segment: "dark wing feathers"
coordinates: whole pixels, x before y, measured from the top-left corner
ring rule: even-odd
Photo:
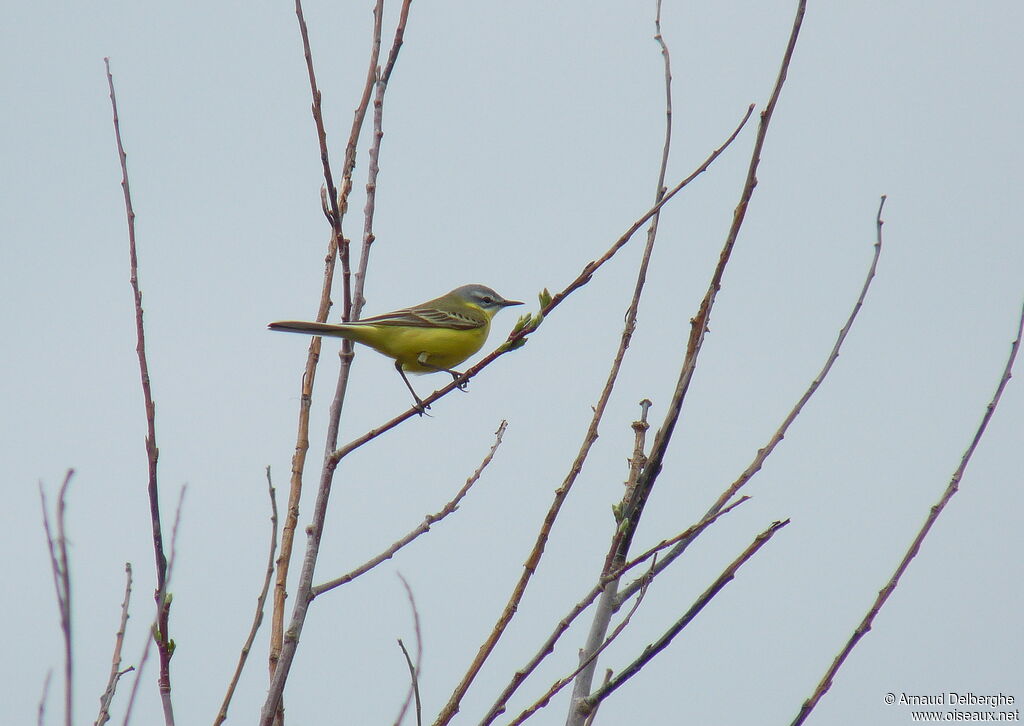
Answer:
[[[442,310],[432,307],[420,307],[400,310],[385,314],[361,319],[359,323],[383,326],[438,327],[459,330],[467,330],[482,327],[487,323],[486,315],[475,310],[463,312]]]

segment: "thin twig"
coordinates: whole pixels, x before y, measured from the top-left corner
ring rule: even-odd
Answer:
[[[109,710],[120,678],[126,673],[132,671],[134,666],[124,670],[120,670],[121,654],[129,613],[129,608],[132,586],[132,568],[130,563],[125,563],[126,583],[121,609],[119,626],[115,636],[115,644],[112,657],[111,668],[106,688],[100,699],[100,708],[98,716],[95,722],[95,726],[102,726],[110,719]]]
[[[579,708],[589,713],[595,706],[609,696],[622,685],[636,674],[674,639],[699,613],[735,576],[738,569],[746,562],[782,528],[789,523],[789,519],[773,524],[757,536],[748,548],[733,561],[680,619],[675,622],[659,639],[645,648],[641,655],[613,678],[580,703]]]
[[[415,695],[416,717],[417,726],[422,726],[422,718],[420,697],[417,674],[417,669],[414,665],[404,644],[400,637],[397,641],[405,658],[410,673],[412,690]]]
[[[342,188],[339,194],[340,214],[343,216],[347,210],[349,193],[352,187],[352,176],[356,162],[358,141],[368,108],[372,91],[376,83],[382,34],[383,0],[377,0],[374,7],[374,23],[371,50],[366,79],[359,103],[354,113],[353,123],[345,153]],[[351,287],[350,242],[342,237],[343,294],[344,300],[342,319],[347,321],[352,319],[354,302]]]
[[[345,343],[340,351],[341,365],[335,394],[330,407],[325,449],[327,453],[322,469],[312,515],[312,523],[307,529],[307,545],[297,585],[291,620],[282,642],[279,657],[274,667],[267,695],[261,714],[260,726],[270,726],[281,705],[283,692],[312,597],[312,583],[334,475],[339,460],[331,453],[336,449],[340,418],[348,383],[352,352],[351,343]],[[382,133],[377,105],[378,99],[382,105],[384,92],[403,40],[410,0],[405,0],[389,58],[386,78],[377,73],[375,104],[375,136],[371,156],[375,158],[379,153],[379,146]],[[352,297],[352,318],[357,320],[361,311],[366,262],[372,237],[371,224],[369,243],[364,236],[364,250]],[[371,171],[371,175],[375,184],[376,172]],[[375,35],[379,33],[379,27],[375,24]]]
[[[961,479],[994,413],[1005,388],[1009,381],[1024,331],[1024,305],[1022,305],[1021,314],[1017,327],[1016,336],[1011,346],[1009,355],[995,392],[986,409],[971,441],[945,490],[937,503],[931,507],[925,522],[917,533],[890,579],[880,591],[873,604],[824,675],[811,696],[804,702],[791,725],[796,726],[803,723],[830,687],[836,674],[859,641],[871,629],[874,619],[897,586],[901,578],[918,552],[922,543],[953,496],[957,493]]]
[[[48,669],[46,674],[43,685],[42,691],[37,709],[37,726],[44,726],[45,716],[45,709],[48,696],[49,688],[52,676],[52,669]]]
[[[52,533],[46,497],[41,481],[39,487],[43,518],[43,524],[47,540],[64,644],[65,725],[71,726],[73,718],[73,648],[71,615],[72,611],[70,578],[65,529],[65,507],[66,495],[74,470],[69,468],[58,494],[56,512],[56,537]]]
[[[157,593],[165,589],[168,565],[164,550],[160,515],[157,470],[159,451],[156,441],[155,424],[155,404],[153,399],[145,345],[145,334],[141,291],[138,279],[138,265],[135,228],[135,215],[132,204],[125,151],[120,131],[118,111],[109,58],[104,58],[113,118],[113,125],[122,174],[122,185],[128,226],[130,268],[130,282],[133,291],[137,340],[137,354],[139,362],[147,425],[147,433],[145,442],[148,462],[148,490],[152,531],[156,568]],[[169,666],[173,650],[170,645],[169,626],[170,602],[162,603],[158,619],[160,671],[158,685],[164,710],[165,724],[170,726],[174,721],[170,697],[171,688]]]
[[[332,305],[331,298],[336,262],[341,260],[343,287],[343,319],[349,320],[351,313],[349,241],[343,235],[343,222],[355,164],[358,141],[368,107],[371,90],[374,82],[379,51],[383,0],[377,0],[374,12],[374,33],[367,77],[360,102],[356,109],[345,152],[341,190],[334,194],[325,128],[322,116],[321,93],[317,85],[308,34],[300,0],[296,0],[296,11],[313,102],[311,108],[317,132],[326,185],[332,198],[325,201],[325,210],[331,228],[320,299],[316,320],[325,323]],[[269,655],[269,670],[272,677],[276,667],[283,641],[287,582],[293,550],[294,536],[298,520],[304,470],[309,444],[309,419],[314,385],[322,340],[315,336],[311,338],[302,379],[296,441],[291,464],[290,487],[274,592]],[[351,346],[343,345],[342,368],[351,364]]]
[[[555,695],[566,685],[576,679],[581,672],[590,667],[596,662],[597,658],[623,631],[642,602],[648,589],[645,587],[640,589],[639,594],[633,605],[623,619],[601,644],[586,655],[574,671],[553,683],[545,693],[511,722],[508,726],[517,726],[525,721],[542,708],[547,706],[551,698]]]
[[[168,588],[170,584],[176,555],[176,545],[183,504],[187,487],[182,485],[179,494],[171,535],[170,554],[163,589],[156,591],[156,613],[150,627],[150,637],[146,637],[141,656],[139,660],[122,723],[122,726],[128,726],[130,721],[141,678],[148,660],[151,644],[160,638],[159,629],[160,613],[168,608],[166,601],[170,599]],[[171,694],[160,691],[161,699],[168,698]],[[165,722],[170,705],[164,704]],[[173,722],[166,725],[173,726]]]
[[[866,298],[867,293],[875,276],[882,248],[882,229],[883,221],[881,215],[886,198],[883,194],[881,198],[876,217],[876,238],[872,259],[859,295],[822,368],[765,446],[757,450],[751,463],[731,485],[723,492],[715,503],[710,507],[705,516],[713,516],[744,487],[762,467],[765,461],[784,438],[790,426],[823,382],[838,358],[843,344]],[[692,538],[683,540],[659,562],[659,568],[664,568],[681,555],[692,542]],[[639,580],[623,588],[619,596],[621,602],[639,587]]]
[[[661,551],[709,526],[736,507],[747,501],[749,497],[742,497],[718,513],[715,517],[701,521],[673,537],[663,541],[604,576],[598,582],[589,592],[574,605],[567,615],[560,620],[549,637],[526,665],[516,670],[511,680],[481,722],[479,726],[486,726],[498,718],[505,710],[508,701],[525,680],[554,649],[557,642],[578,616],[588,608],[604,590],[608,583],[620,578],[626,573],[650,559]],[[654,574],[652,566],[652,578]]]
[[[276,550],[278,527],[278,513],[276,501],[276,491],[272,483],[270,466],[266,466],[266,476],[271,509],[271,536],[265,578],[262,588],[257,600],[256,610],[249,633],[243,645],[236,668],[227,689],[226,694],[213,725],[218,726],[226,720],[228,708],[258,631],[262,622],[265,604],[274,572],[274,561]]]
[[[502,440],[503,435],[507,427],[507,422],[503,420],[495,433],[495,441],[481,463],[453,498],[449,501],[436,513],[426,515],[422,523],[379,554],[348,573],[316,586],[312,587],[312,597],[314,598],[349,582],[391,558],[401,549],[426,532],[436,523],[456,511],[460,502],[466,495],[471,487],[478,481],[484,470],[489,464]]]
[[[712,152],[696,170],[667,192],[660,201],[635,221],[598,260],[587,263],[579,275],[560,292],[552,296],[550,302],[537,314],[541,317],[545,317],[575,290],[587,284],[595,272],[616,254],[633,236],[648,221],[679,192],[707,170],[735,139],[751,115],[754,107],[750,105],[739,124],[723,144]],[[533,329],[524,329],[509,335],[507,339],[473,366],[465,371],[459,379],[424,398],[423,403],[427,405],[445,396],[475,376],[497,359],[515,348],[515,344],[531,333]],[[420,408],[413,407],[351,441],[332,453],[332,460],[340,460],[357,449],[395,427],[407,419],[420,413]]]
[[[400,573],[396,573],[406,592],[413,618],[414,630],[416,641],[416,654],[415,663],[411,660],[402,640],[397,640],[405,655],[412,679],[409,690],[398,716],[394,722],[395,726],[399,726],[403,720],[412,699],[415,699],[417,726],[422,726],[422,708],[418,683],[418,679],[421,668],[423,650],[422,633],[418,609],[416,605],[415,598],[411,587],[405,578]]]
[[[360,316],[365,301],[364,290],[370,250],[375,238],[373,230],[380,149],[383,136],[383,103],[388,84],[396,63],[399,51],[404,41],[404,34],[407,23],[411,0],[403,0],[392,44],[384,71],[378,69],[374,93],[373,138],[369,151],[369,160],[364,211],[364,231],[359,266],[355,276],[355,289],[353,297],[353,315],[357,320]]]

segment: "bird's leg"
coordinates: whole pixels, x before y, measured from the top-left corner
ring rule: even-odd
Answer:
[[[468,381],[459,381],[463,374],[452,369],[436,367],[427,361],[427,352],[421,352],[417,358],[417,362],[425,367],[431,368],[439,372],[446,372],[451,375],[459,390],[466,393],[468,386]]]
[[[413,397],[415,402],[415,406],[420,416],[424,415],[429,407],[419,398],[408,379],[403,369],[400,361],[396,361],[395,364],[396,369]]]

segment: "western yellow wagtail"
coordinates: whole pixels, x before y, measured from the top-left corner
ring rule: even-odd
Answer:
[[[505,299],[491,288],[476,283],[457,288],[442,296],[415,306],[351,322],[336,324],[299,321],[281,321],[268,324],[270,329],[321,336],[339,337],[366,345],[395,360],[395,367],[413,396],[421,412],[426,408],[406,377],[405,371],[419,374],[446,371],[457,381],[461,374],[452,369],[478,351],[486,341],[493,316],[504,307],[523,304],[518,301]]]

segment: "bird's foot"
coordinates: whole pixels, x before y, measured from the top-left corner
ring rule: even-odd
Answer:
[[[458,390],[467,393],[469,381],[462,379],[463,374],[453,370],[446,370],[452,376]]]

